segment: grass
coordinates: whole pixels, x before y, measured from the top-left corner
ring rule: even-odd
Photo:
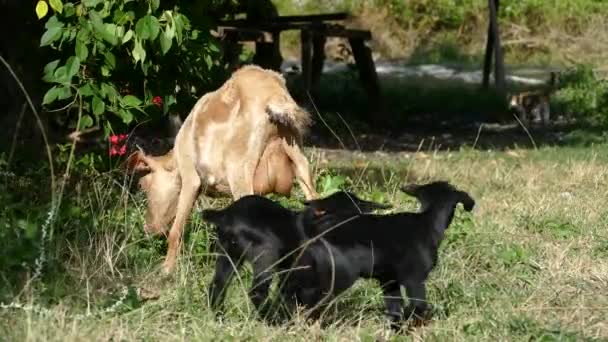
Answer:
[[[243,270],[240,280],[234,282],[227,298],[227,312],[222,319],[213,318],[206,301],[206,288],[213,272],[213,258],[208,246],[214,237],[212,231],[194,215],[186,237],[178,271],[170,278],[161,278],[157,272],[166,248],[164,240],[144,237],[142,230],[144,203],[142,193],[128,194],[126,181],[118,174],[101,174],[80,179],[68,194],[66,201],[67,214],[61,218],[48,242],[44,276],[22,287],[5,283],[14,275],[2,271],[4,304],[13,301],[27,307],[0,309],[0,335],[6,341],[156,340],[271,341],[313,341],[443,340],[559,341],[608,340],[608,287],[608,209],[602,204],[608,196],[607,145],[597,145],[584,148],[542,148],[538,150],[480,151],[464,148],[459,151],[429,153],[397,154],[390,160],[320,160],[315,149],[306,150],[315,166],[319,191],[327,192],[342,186],[351,189],[367,198],[392,202],[398,209],[416,209],[415,201],[396,190],[399,184],[409,181],[449,180],[472,194],[479,204],[471,215],[459,209],[440,252],[440,263],[429,279],[429,299],[439,310],[432,323],[405,336],[391,335],[382,318],[382,298],[378,287],[373,281],[360,281],[339,300],[325,327],[296,318],[289,326],[267,326],[256,319],[245,293],[250,277],[249,269]],[[298,208],[302,193],[298,190],[293,199],[280,199],[286,205]],[[203,199],[199,205],[222,207],[228,201]],[[155,295],[153,299],[144,299],[146,293]]]

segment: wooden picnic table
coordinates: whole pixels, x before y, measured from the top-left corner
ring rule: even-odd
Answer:
[[[314,95],[320,81],[325,58],[324,48],[328,37],[342,37],[347,38],[352,50],[361,83],[367,93],[372,104],[378,107],[381,105],[380,88],[375,66],[370,49],[364,42],[371,40],[371,32],[367,30],[350,29],[341,24],[332,22],[346,20],[350,15],[344,12],[327,14],[292,16],[280,16],[267,19],[262,22],[243,19],[221,21],[216,29],[218,36],[227,42],[233,44],[246,41],[256,42],[256,53],[265,46],[278,52],[280,32],[291,30],[300,30],[301,50],[301,67],[304,90]],[[280,71],[280,64],[262,60],[258,64],[264,67]],[[228,63],[233,62],[237,55],[225,54]]]

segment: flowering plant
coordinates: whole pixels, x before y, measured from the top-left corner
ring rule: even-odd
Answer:
[[[36,15],[45,22],[45,31],[40,40],[40,46],[56,50],[53,59],[44,67],[43,80],[49,84],[49,88],[43,98],[43,106],[55,105],[59,107],[82,98],[83,113],[79,129],[83,130],[95,126],[104,128],[107,137],[120,126],[125,127],[153,115],[166,114],[170,111],[180,112],[188,109],[196,102],[197,94],[211,86],[214,69],[223,69],[218,61],[220,54],[216,40],[211,35],[209,18],[197,18],[195,27],[184,13],[205,13],[205,8],[196,8],[196,2],[184,1],[162,2],[158,0],[37,0]],[[66,110],[55,114],[70,116],[69,120],[76,122],[76,111]]]
[[[126,142],[128,135],[126,134],[121,134],[117,135],[112,135],[109,137],[110,147],[109,152],[110,156],[121,156],[125,154],[127,149]],[[121,145],[124,141],[125,143]]]

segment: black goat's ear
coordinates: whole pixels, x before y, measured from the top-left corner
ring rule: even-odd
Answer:
[[[221,223],[224,217],[224,213],[222,210],[210,209],[203,209],[201,213],[203,220],[217,225]]]
[[[411,183],[413,184],[405,184],[400,187],[400,190],[405,193],[411,196],[415,196],[416,194],[416,192],[419,187],[419,185],[415,184]]]
[[[467,193],[463,191],[459,192],[461,199],[460,197],[460,202],[462,203],[465,210],[470,212],[471,211],[472,211],[475,205],[475,200]]]

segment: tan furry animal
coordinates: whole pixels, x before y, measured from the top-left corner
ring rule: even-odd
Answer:
[[[295,176],[307,199],[318,198],[310,173],[309,164],[299,146],[311,122],[310,114],[296,103],[289,93],[283,77],[278,73],[249,64],[237,70],[220,88],[201,97],[196,103],[177,134],[173,149],[163,156],[148,156],[141,149],[127,159],[128,170],[148,172],[140,180],[139,184],[146,194],[148,203],[144,228],[147,233],[166,233],[168,224],[174,220],[168,235],[168,251],[163,266],[164,273],[170,273],[174,268],[180,247],[183,230],[195,202],[200,193],[207,195],[231,195],[234,200],[246,195],[276,193],[289,197]]]
[[[524,125],[528,126],[531,121],[537,123],[541,122],[545,126],[549,125],[550,117],[550,97],[557,89],[558,73],[554,72],[551,72],[548,87],[534,91],[528,91],[509,95],[509,108],[516,111],[517,115]]]

